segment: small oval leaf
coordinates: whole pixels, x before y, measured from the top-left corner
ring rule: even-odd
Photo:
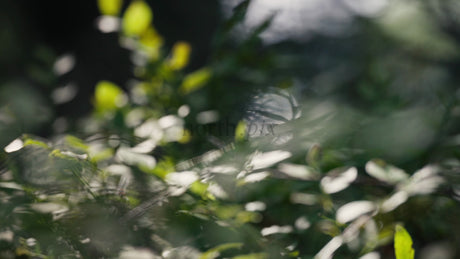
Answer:
[[[178,70],[184,68],[189,62],[190,55],[191,51],[191,45],[186,42],[178,42],[173,46],[172,51],[172,56],[170,60],[169,61],[169,66],[174,70]]]
[[[181,86],[180,90],[183,94],[187,94],[189,93],[197,90],[204,86],[207,83],[211,76],[211,73],[209,69],[205,68],[193,72],[185,77]]]
[[[123,31],[126,35],[131,36],[139,36],[145,32],[149,27],[152,21],[153,14],[148,4],[143,1],[137,0],[130,4],[123,16]]]
[[[117,108],[122,106],[124,101],[124,95],[122,90],[116,85],[110,82],[106,81],[101,81],[96,85],[95,94],[95,105],[97,110],[101,112],[113,110]]]
[[[123,0],[98,0],[98,6],[101,13],[101,14],[106,15],[108,15],[117,16],[120,12],[123,2]]]

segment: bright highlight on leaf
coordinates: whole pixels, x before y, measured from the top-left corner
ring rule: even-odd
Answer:
[[[10,153],[20,150],[24,145],[23,141],[19,138],[17,138],[5,147],[4,150],[5,152]]]
[[[412,240],[410,235],[406,230],[405,228],[400,225],[396,225],[395,232],[394,240],[394,244],[396,259],[413,259],[414,257],[414,250],[412,247]]]
[[[191,48],[189,44],[185,42],[177,42],[173,47],[172,52],[172,56],[170,60],[169,61],[169,66],[174,70],[178,70],[183,68],[189,63],[189,59],[191,51]]]
[[[211,73],[209,69],[205,68],[201,69],[191,73],[185,77],[182,84],[180,88],[180,90],[183,94],[187,94],[194,91],[198,90],[208,82],[211,76]]]
[[[106,15],[117,16],[120,12],[123,2],[123,0],[98,0],[98,6],[101,13],[101,14]]]
[[[110,82],[106,81],[101,81],[96,85],[95,94],[95,103],[96,109],[100,112],[110,111],[122,106],[124,101],[124,95],[122,90],[116,85]]]
[[[152,21],[153,14],[149,6],[144,1],[136,0],[130,4],[123,16],[123,23],[122,27],[125,34],[129,36],[139,36],[145,32],[149,27]]]
[[[367,173],[377,179],[381,181],[386,182],[390,184],[396,184],[408,179],[409,177],[403,170],[391,165],[387,164],[383,161],[378,159],[374,159],[366,163],[365,168]]]

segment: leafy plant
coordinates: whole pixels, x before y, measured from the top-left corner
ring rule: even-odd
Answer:
[[[302,97],[295,83],[303,77],[281,72],[290,64],[280,46],[269,48],[263,45],[260,36],[270,25],[271,18],[252,29],[243,40],[235,41],[231,36],[244,19],[251,1],[242,1],[217,33],[212,56],[206,66],[193,70],[188,65],[194,50],[187,42],[179,41],[168,47],[152,23],[154,11],[146,1],[133,0],[123,9],[122,1],[102,0],[98,2],[102,15],[121,17],[120,37],[136,59],[134,83],[128,88],[119,86],[102,78],[95,88],[93,99],[94,111],[81,124],[80,131],[44,139],[27,134],[18,137],[3,149],[0,188],[0,257],[59,258],[322,258],[386,258],[395,255],[397,259],[414,258],[413,237],[418,251],[444,240],[452,258],[459,253],[455,245],[459,238],[458,174],[459,158],[457,150],[455,109],[459,108],[457,97],[446,105],[441,98],[428,97],[437,109],[423,107],[400,92],[388,90],[405,77],[390,81],[391,69],[375,69],[383,63],[398,63],[383,55],[370,61],[372,66],[362,71],[364,79],[354,78],[355,102],[346,103],[341,82],[325,91],[319,78],[311,96]],[[370,109],[358,109],[368,101],[376,102]],[[378,86],[363,87],[370,82]],[[439,88],[441,96],[447,91]],[[401,225],[402,221],[412,235]],[[444,114],[441,120],[434,117]]]

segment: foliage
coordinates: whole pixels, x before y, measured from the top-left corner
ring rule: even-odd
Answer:
[[[396,258],[398,259],[402,259],[406,258],[409,259],[413,259],[414,257],[414,251],[412,247],[412,240],[409,234],[402,226],[398,225],[396,226],[395,235],[395,250]]]
[[[414,258],[414,251],[442,247],[453,257],[460,253],[455,245],[459,241],[458,170],[460,163],[458,151],[458,96],[451,94],[456,78],[448,76],[449,62],[455,62],[455,43],[446,44],[444,36],[433,46],[441,51],[432,53],[423,43],[419,50],[413,38],[394,30],[390,22],[362,21],[363,30],[382,29],[373,38],[409,42],[405,50],[392,50],[382,42],[362,59],[343,59],[343,65],[354,64],[358,72],[343,77],[340,71],[324,69],[309,89],[298,89],[295,82],[309,76],[294,69],[304,61],[299,53],[289,54],[282,44],[270,48],[264,47],[260,38],[272,20],[265,21],[237,42],[231,38],[244,18],[251,1],[243,1],[217,34],[212,57],[207,66],[191,71],[186,67],[194,50],[185,42],[177,42],[169,49],[152,23],[154,10],[144,1],[134,0],[121,12],[120,1],[98,1],[102,14],[122,16],[120,37],[137,59],[135,70],[136,81],[129,90],[103,79],[96,85],[93,100],[94,112],[86,118],[77,132],[56,135],[46,139],[25,134],[11,142],[0,156],[3,163],[0,186],[0,257],[7,258],[352,258]],[[441,86],[425,83],[424,75],[414,79],[418,67],[431,75],[426,77]],[[422,85],[415,94],[404,92],[418,82]],[[314,64],[308,64],[312,71],[321,70]],[[407,88],[399,88],[400,82],[407,83]],[[419,33],[426,37],[428,33],[421,29]],[[289,112],[278,112],[288,106]],[[403,222],[413,237],[402,226]]]

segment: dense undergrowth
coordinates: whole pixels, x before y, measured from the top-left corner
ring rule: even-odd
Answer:
[[[2,163],[0,190],[0,258],[342,258],[393,258],[396,250],[397,258],[411,258],[411,235],[416,255],[422,258],[433,252],[456,259],[460,238],[458,170],[460,163],[458,149],[458,96],[453,94],[455,78],[445,74],[448,70],[440,60],[447,57],[426,55],[422,45],[412,46],[394,52],[377,43],[365,60],[348,60],[356,70],[343,82],[335,82],[338,71],[328,71],[308,89],[297,87],[303,75],[285,65],[299,62],[283,51],[283,44],[271,48],[263,45],[259,36],[271,24],[269,19],[237,41],[231,37],[244,18],[249,1],[243,1],[217,33],[212,57],[207,66],[194,71],[186,69],[192,48],[185,42],[178,42],[169,50],[152,24],[152,10],[144,1],[132,1],[120,16],[120,41],[133,52],[136,78],[128,91],[102,78],[95,88],[93,113],[79,123],[78,129],[45,139],[25,134],[11,142],[0,156]],[[120,12],[119,1],[98,1],[105,19],[114,19]],[[423,78],[414,78],[421,71],[438,85],[425,87]],[[363,21],[363,30],[382,29],[376,25]],[[392,33],[373,35],[395,42]],[[405,89],[398,87],[401,82],[407,85]]]

